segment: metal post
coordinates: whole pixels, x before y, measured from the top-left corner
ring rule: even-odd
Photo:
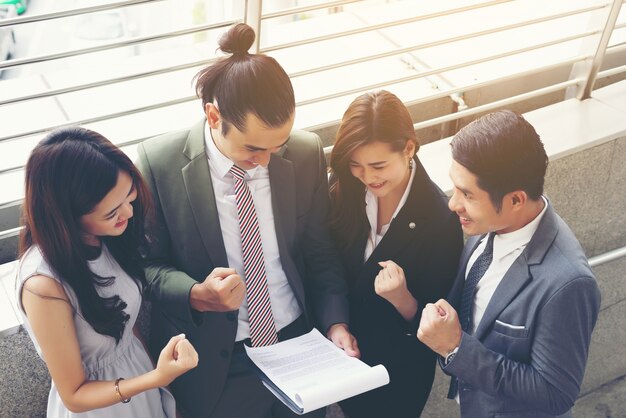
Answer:
[[[609,42],[622,6],[623,0],[614,0],[610,10],[600,38],[595,48],[595,52],[593,58],[583,63],[572,71],[572,76],[578,75],[585,80],[584,84],[577,86],[575,93],[575,97],[580,100],[584,100],[590,98],[593,87],[598,73],[603,61],[606,51]],[[568,92],[565,97],[572,96],[574,92]]]
[[[258,53],[260,47],[261,29],[262,4],[262,0],[246,0],[246,7],[244,19],[244,22],[253,28],[256,34],[255,42],[251,47],[249,52],[254,54]]]

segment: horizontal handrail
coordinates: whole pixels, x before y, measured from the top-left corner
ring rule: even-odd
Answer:
[[[56,89],[38,92],[33,94],[5,100],[0,100],[0,107],[6,105],[55,96],[58,95],[81,91],[93,88],[115,84],[168,73],[196,67],[209,65],[215,62],[217,58],[196,61],[188,63],[172,66],[131,74],[124,76],[88,83],[78,85],[65,88]]]
[[[0,100],[0,106],[59,95],[132,80],[181,70],[203,65],[208,65],[215,62],[217,58],[204,61],[199,61],[130,75],[97,82],[87,83],[75,86],[41,92],[6,100]],[[530,51],[547,47],[598,34],[601,29],[597,29],[522,48],[509,51],[502,53],[441,68],[437,70],[432,70],[421,73],[422,77],[478,64]],[[290,78],[294,78],[373,60],[387,57],[434,46],[444,41],[438,41],[430,43],[419,44],[403,48],[328,65],[318,67],[288,74]]]
[[[600,9],[607,7],[609,2],[598,5],[551,15],[473,33],[371,55],[289,74],[293,78],[385,57],[476,37]],[[409,76],[348,90],[298,102],[298,107],[352,94],[470,66],[554,45],[597,34],[601,29],[588,31],[558,39],[461,63],[420,72]],[[208,64],[216,60],[212,59],[183,64],[176,66],[141,72],[125,76],[32,94],[16,98],[0,101],[0,106],[59,95],[166,73]],[[75,124],[85,124],[103,121],[136,113],[188,102],[197,98],[190,96],[87,119],[64,123],[56,126],[0,137],[0,143],[47,132],[52,129]],[[200,25],[185,29],[150,36],[134,38],[127,41],[67,52],[65,56],[53,58],[55,59],[162,39],[228,26],[241,20],[232,20],[215,24]],[[440,92],[411,102],[417,103],[476,88],[531,73],[587,59],[589,56],[581,56],[553,64],[481,83],[462,86]],[[355,2],[359,0],[340,0],[322,4],[293,8],[263,15],[263,19],[283,16],[304,11],[321,9]],[[163,0],[134,0],[78,9],[64,12],[67,16]],[[418,17],[423,19],[460,12],[512,1],[513,0],[496,0],[488,2],[430,14]],[[58,54],[52,54],[27,60],[10,60],[4,64],[0,63],[0,68],[21,65]],[[598,78],[606,77],[626,71],[626,65],[599,72]],[[19,171],[24,166],[15,166],[0,170],[0,175]],[[390,25],[400,25],[416,18],[411,18],[383,24],[386,27]],[[137,143],[144,139],[134,139],[118,144],[122,146]],[[364,32],[377,29],[381,25],[375,25],[357,30]],[[607,48],[607,52],[621,50],[620,45]],[[353,33],[348,31],[334,34],[332,38]],[[416,125],[433,121],[437,124],[442,122],[438,118],[431,121],[420,122]],[[265,52],[280,47],[275,46],[261,50]],[[313,42],[318,38],[305,39],[305,43]],[[615,26],[616,29],[626,27],[625,23]],[[456,114],[444,116],[454,120]],[[473,108],[466,111],[472,111],[477,108]]]
[[[23,137],[44,133],[57,128],[78,124],[84,124],[98,122],[136,113],[188,102],[196,99],[195,95],[183,98],[173,100],[142,107],[131,109],[124,111],[78,121],[73,121],[46,128],[38,129],[2,137],[0,137],[0,143],[17,139]],[[409,81],[422,77],[432,72],[442,72],[441,68],[439,69],[427,71],[409,76],[360,87],[308,100],[297,102],[296,105],[301,106],[347,95],[375,89],[402,82]],[[521,76],[525,74],[532,74],[538,72],[543,71],[589,58],[589,56],[578,56],[568,60],[532,69],[525,72],[510,75],[474,85],[466,85],[447,90],[443,97],[453,93],[463,91],[480,86],[492,84]],[[433,100],[440,95],[436,94],[417,99],[422,101]]]
[[[534,90],[514,96],[509,97],[483,105],[473,107],[468,109],[414,124],[414,130],[422,129],[450,121],[500,108],[512,104],[558,91],[563,90],[568,87],[582,83],[585,80],[581,78],[569,80],[542,88]]]
[[[446,90],[412,101],[411,105],[448,96],[452,94],[478,88],[543,71],[547,71],[561,66],[575,63],[590,58],[586,54],[544,66],[531,69],[520,73],[516,73],[479,83],[460,86]],[[442,67],[425,71],[409,76],[360,87],[308,100],[298,102],[297,106],[301,106],[347,95],[370,90],[398,83],[412,80],[434,74],[448,71],[468,65],[472,65],[480,62],[484,59],[480,59],[450,66]],[[66,123],[45,129],[39,129],[0,138],[0,143],[46,132],[50,129],[71,125],[97,122],[135,113],[192,101],[196,97],[190,96],[185,98],[181,98],[148,106],[128,110],[98,117]],[[612,69],[600,73],[600,77],[604,77],[622,72],[624,67],[618,67],[618,69]],[[12,167],[0,171],[0,174],[17,171],[22,167]],[[136,139],[119,144],[120,146],[140,142]],[[506,56],[507,52],[489,57],[495,59],[501,55]],[[531,47],[518,49],[520,53]],[[308,128],[320,128],[326,124]],[[552,42],[557,42],[567,38],[563,38]],[[336,120],[327,124],[335,124]]]
[[[623,51],[626,46],[626,41],[624,41],[607,47],[607,53],[614,53],[616,49],[619,52]]]
[[[330,2],[318,4],[307,6],[296,7],[282,10],[277,12],[267,13],[262,15],[262,19],[270,19],[280,17],[288,16],[300,13],[330,8],[363,1],[364,0],[339,0]]]
[[[172,100],[135,108],[105,115],[79,120],[69,121],[65,123],[55,125],[44,128],[37,129],[18,134],[11,135],[0,138],[0,142],[9,141],[24,137],[45,133],[59,128],[76,125],[84,125],[116,118],[126,116],[133,114],[175,105],[197,100],[197,96],[189,96]]]
[[[21,230],[25,227],[21,226],[19,227],[18,227],[2,231],[0,231],[0,241],[4,239],[14,237],[19,235]]]
[[[622,247],[617,249],[616,249],[597,256],[592,257],[588,259],[589,264],[591,267],[595,267],[604,264],[608,262],[613,261],[626,256],[626,247]]]
[[[580,55],[566,60],[544,66],[531,69],[518,73],[510,74],[497,78],[476,83],[469,84],[439,91],[439,92],[410,101],[404,104],[410,106],[451,96],[451,95],[481,88],[494,84],[505,82],[514,79],[531,75],[539,72],[552,70],[564,65],[572,64],[590,58],[590,55]],[[304,128],[308,130],[317,130],[338,124],[340,120],[334,120],[326,123]],[[368,89],[362,90],[365,91],[385,86],[381,84]]]
[[[184,29],[139,37],[133,37],[128,40],[91,47],[38,56],[30,58],[8,60],[0,63],[0,69],[54,60],[82,55],[89,53],[96,52],[150,42],[177,37],[219,28],[227,27],[239,22],[239,18],[223,22],[199,25]]]
[[[137,5],[156,2],[165,0],[129,0],[112,3],[73,9],[57,12],[46,13],[24,16],[0,20],[0,27],[30,23],[74,16],[90,13],[108,10]]]
[[[616,67],[606,70],[598,72],[596,79],[604,78],[626,72],[626,65],[621,65],[623,66]]]
[[[361,92],[376,89],[390,85],[413,80],[436,73],[442,72],[442,68],[438,68],[407,76],[359,87],[310,99],[297,102],[297,106],[302,106]],[[581,61],[589,58],[589,55],[582,55],[575,58],[562,61],[545,66],[539,67],[520,73],[516,73],[494,80],[490,80],[484,83],[484,85],[494,84],[500,81],[518,77],[526,73],[535,73],[542,70],[549,69],[568,64]],[[474,85],[470,84],[454,88],[449,90],[444,91],[463,92]],[[423,101],[429,100],[434,100],[437,94],[425,96]],[[444,97],[450,95],[445,93]]]
[[[373,60],[388,57],[418,50],[428,48],[484,35],[481,31],[472,34],[419,44],[382,53],[375,54],[363,57],[318,67],[289,74],[290,78],[294,78],[315,73],[343,67]],[[445,67],[434,73],[429,70],[429,75],[478,64],[542,48],[598,34],[601,30],[597,29],[566,37],[502,53],[493,55],[487,57]]]
[[[461,12],[491,5],[508,2],[513,0],[494,0],[496,1],[469,6],[456,9],[408,18],[376,25],[372,25],[364,27],[336,33],[310,38],[303,40],[280,44],[269,47],[261,48],[260,51],[265,53],[277,50],[300,46],[332,39],[347,36],[368,32],[415,22],[419,21]],[[542,17],[490,30],[486,30],[484,34],[493,33],[517,27],[521,27],[553,20],[578,14],[586,13],[604,8],[610,5],[610,3],[603,3],[603,4],[592,6]]]
[[[8,202],[0,203],[0,211],[8,208],[18,206],[21,204],[22,200],[20,199],[17,200],[9,201]]]
[[[509,97],[505,99],[499,100],[458,112],[453,113],[413,124],[413,127],[416,131],[421,129],[469,116],[488,111],[522,101],[545,95],[557,91],[567,89],[565,88],[579,84],[585,80],[581,79],[574,79],[555,84],[528,92]],[[442,97],[446,97],[455,92],[467,90],[467,88],[462,89],[458,88],[454,88],[441,93]],[[501,78],[506,79],[513,77],[509,75]],[[325,126],[319,124],[316,129]],[[421,100],[406,104],[410,105]]]

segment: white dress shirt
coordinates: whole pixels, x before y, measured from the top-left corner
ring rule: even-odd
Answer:
[[[271,198],[271,187],[269,179],[269,172],[266,167],[258,166],[253,169],[246,171],[245,181],[250,190],[254,204],[259,226],[265,264],[268,288],[275,323],[277,331],[288,325],[301,315],[302,311],[289,284],[281,263],[276,234]],[[213,141],[208,124],[205,124],[205,142],[210,171],[223,239],[229,266],[244,278],[243,259],[240,228],[238,217],[233,175],[229,171],[234,163],[221,153]],[[247,297],[239,308],[236,342],[250,337],[247,304]]]
[[[378,225],[378,199],[367,187],[365,196],[366,214],[371,228],[366,245],[364,256],[364,260],[367,261],[388,230],[392,221],[397,215],[404,205],[408,197],[415,174],[415,170],[411,170],[410,177],[403,195],[389,223],[382,226],[379,233],[377,233]]]
[[[476,332],[478,326],[491,299],[495,291],[502,279],[513,263],[522,252],[536,231],[548,205],[547,200],[542,196],[544,203],[544,208],[532,221],[520,229],[509,233],[495,235],[493,245],[493,259],[489,267],[481,279],[476,286],[476,293],[472,313],[472,334]],[[465,274],[466,278],[468,273],[475,261],[485,249],[487,239],[483,239],[473,253],[468,262]]]

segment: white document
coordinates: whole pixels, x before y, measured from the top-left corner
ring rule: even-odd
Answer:
[[[267,347],[246,347],[247,354],[260,371],[261,380],[267,388],[286,405],[297,414],[303,414],[384,385],[389,384],[389,375],[383,364],[371,367],[358,359],[350,357],[326,338],[318,330],[314,329],[308,334]]]

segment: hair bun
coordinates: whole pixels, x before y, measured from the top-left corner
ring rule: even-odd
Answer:
[[[221,50],[226,53],[237,54],[246,54],[254,42],[256,36],[254,30],[248,25],[244,23],[240,23],[233,26],[224,34],[220,38],[218,42],[220,49]]]

